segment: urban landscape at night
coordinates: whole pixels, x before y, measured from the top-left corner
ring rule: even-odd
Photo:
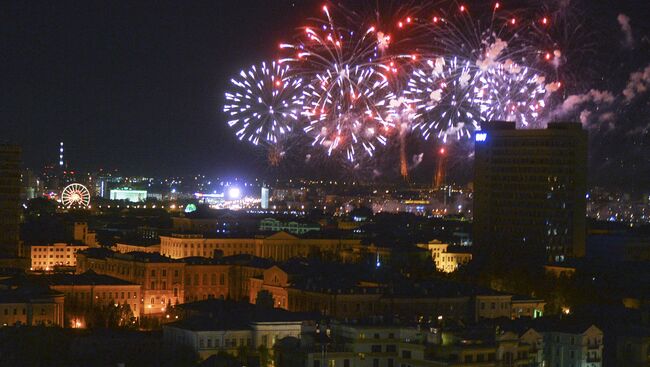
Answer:
[[[650,3],[643,0],[539,0],[487,1],[302,0],[165,2],[7,2],[0,4],[5,54],[0,63],[6,81],[0,110],[0,366],[439,367],[650,367],[650,25]]]

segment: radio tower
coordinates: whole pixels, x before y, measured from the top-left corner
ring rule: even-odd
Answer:
[[[60,142],[59,155],[59,167],[62,172],[64,168],[64,143],[62,142]]]

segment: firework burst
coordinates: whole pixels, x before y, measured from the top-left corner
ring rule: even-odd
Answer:
[[[390,68],[377,61],[376,56],[380,43],[374,27],[370,26],[363,31],[359,32],[336,24],[327,7],[323,7],[327,20],[315,20],[314,25],[304,28],[296,44],[282,44],[280,48],[296,52],[292,56],[281,60],[295,66],[306,80],[302,95],[303,103],[302,115],[306,118],[307,122],[303,130],[313,138],[312,145],[324,147],[329,156],[341,151],[349,162],[355,162],[360,152],[372,157],[379,144],[384,146],[387,142],[386,131],[391,127],[384,119],[385,111],[392,96],[386,74],[390,72]]]
[[[450,137],[457,139],[465,137],[469,138],[474,130],[478,128],[481,120],[480,113],[480,98],[484,92],[477,84],[476,71],[472,66],[470,61],[460,60],[456,57],[449,59],[439,57],[433,60],[428,60],[421,68],[414,70],[407,84],[408,88],[405,93],[415,102],[417,110],[422,117],[413,125],[413,129],[419,132],[426,141],[432,134],[444,142]]]
[[[222,110],[229,116],[228,125],[236,130],[235,134],[239,140],[249,142],[255,145],[262,145],[268,148],[270,164],[276,165],[282,156],[282,147],[287,137],[294,129],[294,124],[299,118],[302,106],[301,96],[303,83],[302,79],[292,74],[289,66],[273,62],[269,64],[263,62],[259,65],[252,65],[249,69],[240,71],[238,75],[231,79],[231,90],[225,93],[225,104]]]

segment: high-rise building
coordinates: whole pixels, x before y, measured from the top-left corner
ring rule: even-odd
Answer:
[[[481,130],[475,134],[474,223],[474,241],[478,253],[502,264],[512,264],[525,260],[537,262],[562,261],[570,257],[582,257],[585,253],[586,219],[587,133],[579,123],[549,123],[547,129],[516,129],[513,122],[491,122],[483,125]]]
[[[20,210],[21,172],[20,168],[21,158],[21,151],[20,147],[14,145],[0,144],[0,257],[16,257],[18,250]]]

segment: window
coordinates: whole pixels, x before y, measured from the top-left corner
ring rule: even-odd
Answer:
[[[344,359],[343,363],[343,367],[350,367],[350,360],[348,359]]]
[[[473,355],[469,354],[464,356],[464,362],[467,363],[472,363],[473,361]]]
[[[178,270],[174,270],[174,277],[178,277],[179,275],[179,274]]]
[[[155,302],[155,297],[151,297],[150,301],[150,305],[151,303],[153,305]]]
[[[162,276],[165,277],[166,277],[166,269],[162,269]]]
[[[153,278],[156,274],[156,273],[155,269],[152,269],[151,271],[151,275]]]
[[[214,274],[211,274],[211,285],[214,285],[212,286],[216,285],[217,281],[216,278],[216,274],[212,273]]]
[[[220,275],[219,281],[220,285],[224,285],[225,283],[225,276],[223,273],[221,274]]]
[[[314,360],[313,363],[313,367],[320,367],[321,365],[320,360]]]
[[[202,282],[204,286],[208,284],[208,279],[207,274],[203,274],[202,281]]]
[[[393,353],[397,352],[396,351],[396,345],[387,345],[386,348],[386,352]]]
[[[393,358],[389,358],[387,361],[387,367],[394,367],[394,362]]]
[[[376,353],[381,353],[381,345],[372,345],[371,348],[371,352]]]
[[[374,360],[373,358],[373,367],[379,367],[379,359],[375,358]]]
[[[194,274],[194,285],[198,286],[199,284],[199,274]]]
[[[410,359],[411,357],[411,351],[405,350],[403,350],[402,353],[402,358],[406,359]]]
[[[155,290],[155,281],[153,281],[152,280],[150,289]]]

